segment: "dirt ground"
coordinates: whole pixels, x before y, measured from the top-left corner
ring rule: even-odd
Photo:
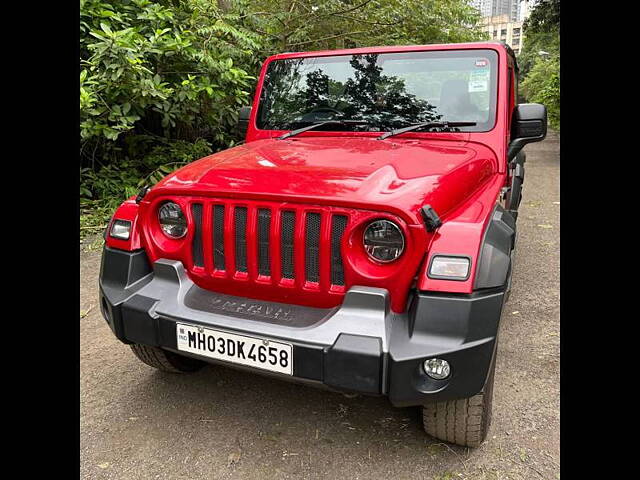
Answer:
[[[211,365],[194,375],[165,375],[139,362],[127,347],[116,340],[100,313],[97,297],[100,250],[81,253],[80,348],[81,393],[80,412],[80,474],[83,479],[255,479],[270,478],[421,479],[443,480],[464,479],[559,479],[559,136],[550,133],[546,141],[525,147],[528,155],[523,199],[518,222],[519,236],[513,278],[513,291],[503,313],[497,363],[493,418],[487,441],[477,450],[446,445],[425,435],[419,422],[416,408],[396,409],[385,398],[363,397],[354,398]]]

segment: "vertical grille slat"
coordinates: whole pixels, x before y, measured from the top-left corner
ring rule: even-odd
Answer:
[[[204,254],[203,250],[202,227],[202,204],[192,204],[192,214],[195,227],[192,243],[192,258],[194,266],[204,267]]]
[[[225,270],[224,236],[224,217],[225,207],[222,205],[215,205],[213,211],[213,238],[214,250],[213,254],[214,262],[214,268],[218,270]]]
[[[235,248],[236,270],[239,272],[247,272],[247,207],[235,207]]]
[[[307,282],[319,282],[319,248],[321,219],[321,215],[318,213],[308,213],[306,218],[305,235],[305,274]]]
[[[294,244],[295,222],[295,212],[289,211],[283,211],[281,219],[281,262],[282,278],[294,279]]]
[[[268,209],[258,209],[258,268],[259,275],[267,276],[271,276],[270,259],[270,239],[271,217],[271,211]]]
[[[343,215],[334,215],[332,218],[331,233],[331,283],[334,285],[345,286],[344,275],[344,268],[340,249],[342,237],[346,228],[347,221],[347,217]]]
[[[236,201],[216,198],[205,204],[197,198],[190,206],[194,231],[191,243],[191,264],[195,268],[204,268],[207,274],[219,279],[229,278],[257,283],[256,287],[267,284],[277,287],[303,289],[307,292],[342,292],[346,286],[345,269],[341,251],[342,241],[348,227],[350,215],[348,211],[324,210],[318,205],[290,205],[271,202]]]

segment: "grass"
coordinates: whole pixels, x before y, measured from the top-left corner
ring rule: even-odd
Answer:
[[[107,227],[114,209],[106,207],[81,208],[80,215],[80,244],[83,252],[101,249],[104,244],[103,232]]]

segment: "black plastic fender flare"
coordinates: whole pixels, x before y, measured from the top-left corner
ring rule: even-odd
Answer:
[[[524,182],[524,164],[526,161],[526,154],[524,151],[520,151],[511,163],[510,167],[512,168],[512,180],[506,199],[506,208],[516,220],[518,215],[518,210],[522,196],[522,186]]]
[[[511,269],[511,254],[515,244],[516,223],[513,216],[499,204],[494,207],[491,219],[483,237],[474,284],[474,290],[499,287],[505,286],[508,282]]]

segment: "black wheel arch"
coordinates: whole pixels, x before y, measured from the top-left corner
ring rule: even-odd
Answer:
[[[511,255],[515,244],[516,222],[512,214],[504,209],[501,205],[496,205],[491,215],[491,219],[483,237],[474,283],[474,290],[507,286],[511,270]]]

